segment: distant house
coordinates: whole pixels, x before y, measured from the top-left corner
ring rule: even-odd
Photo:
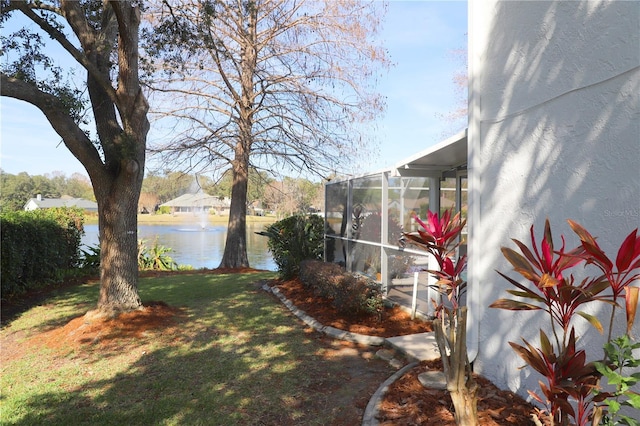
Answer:
[[[40,193],[34,198],[29,199],[24,206],[24,211],[31,211],[41,209],[65,207],[74,207],[83,209],[86,212],[98,213],[98,206],[96,202],[80,198],[75,198],[68,196],[64,196],[60,198],[43,198]]]
[[[208,213],[213,212],[219,215],[228,215],[231,203],[230,198],[211,196],[203,192],[195,193],[188,193],[160,205],[160,207],[169,207],[174,214],[186,214],[190,213],[196,215],[204,212]]]
[[[248,214],[250,214],[256,216],[265,216],[265,209],[264,209],[261,201],[255,201],[251,203],[250,203],[248,207]]]

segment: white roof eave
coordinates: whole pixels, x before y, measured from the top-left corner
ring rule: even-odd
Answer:
[[[413,176],[417,177],[426,176],[439,176],[446,171],[456,169],[467,164],[467,131],[466,129],[439,143],[413,155],[397,163],[394,168],[400,176]]]

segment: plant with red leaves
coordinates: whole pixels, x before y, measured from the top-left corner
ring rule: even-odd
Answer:
[[[467,309],[459,303],[468,283],[461,277],[466,265],[466,256],[460,256],[454,264],[452,259],[459,244],[459,237],[465,224],[459,213],[452,215],[450,210],[445,210],[440,217],[437,213],[428,212],[426,224],[417,217],[413,218],[423,228],[414,232],[402,234],[407,240],[429,252],[437,261],[439,268],[427,271],[439,279],[432,287],[451,302],[451,309],[445,305],[442,298],[436,305],[437,318],[433,322],[438,346],[447,382],[447,389],[450,393],[454,407],[456,423],[460,425],[472,426],[478,424],[477,405],[477,393],[478,387],[473,377],[466,346],[466,323]]]
[[[468,283],[461,277],[466,267],[466,256],[460,256],[454,264],[452,258],[460,244],[458,239],[466,223],[461,217],[459,212],[452,216],[451,210],[445,210],[441,216],[430,211],[427,212],[427,222],[422,221],[417,216],[413,217],[422,228],[414,232],[402,234],[406,239],[430,253],[436,259],[439,268],[427,270],[439,280],[431,287],[449,300],[454,310],[460,308],[460,301]],[[437,314],[447,309],[441,301],[435,305]]]
[[[564,241],[560,250],[554,250],[551,228],[548,219],[545,223],[544,237],[538,246],[532,225],[530,230],[532,251],[523,242],[513,239],[521,253],[503,246],[502,253],[518,273],[533,286],[527,286],[498,271],[500,275],[518,289],[506,291],[510,294],[526,300],[500,299],[492,303],[490,307],[511,310],[543,310],[549,314],[551,326],[555,339],[555,348],[543,332],[539,335],[541,348],[536,348],[524,340],[526,347],[509,342],[526,363],[547,378],[547,384],[540,383],[551,420],[558,424],[568,424],[570,416],[579,425],[586,425],[589,420],[593,420],[597,404],[609,395],[602,392],[595,396],[601,374],[596,370],[593,362],[586,363],[586,353],[575,349],[575,332],[572,324],[573,318],[577,315],[589,321],[600,333],[605,332],[598,318],[580,310],[581,306],[587,303],[598,301],[613,305],[612,319],[609,326],[608,341],[611,341],[611,332],[617,299],[624,293],[626,300],[628,333],[635,318],[638,289],[629,285],[640,276],[636,271],[640,266],[640,240],[635,229],[622,243],[614,266],[587,231],[575,222],[569,221],[571,227],[581,239],[581,245],[566,252]],[[594,264],[603,272],[600,276],[588,277],[577,283],[572,274],[566,274],[567,269],[586,264]],[[537,400],[544,403],[541,398],[532,393]],[[562,330],[561,339],[556,327]],[[611,288],[611,295],[603,292]]]
[[[575,332],[572,327],[566,344],[557,355],[555,349],[544,332],[540,329],[540,337],[541,347],[537,348],[523,339],[526,347],[509,341],[509,343],[519,356],[531,367],[546,378],[546,384],[540,381],[539,386],[546,400],[542,399],[538,394],[530,390],[528,392],[532,397],[542,404],[548,405],[550,421],[554,424],[567,425],[569,417],[575,419],[575,425],[587,425],[592,416],[593,403],[601,402],[609,396],[605,393],[593,394],[598,387],[600,375],[597,370],[594,362],[586,362],[586,352],[575,348]],[[570,398],[576,402],[576,408],[570,403]]]
[[[461,217],[459,212],[452,216],[450,210],[445,210],[441,217],[436,213],[429,211],[427,213],[427,221],[425,222],[418,217],[414,216],[415,221],[422,227],[415,232],[403,234],[413,243],[421,247],[434,255],[439,262],[450,256],[458,246],[456,242],[466,223]],[[442,269],[442,262],[440,266]]]
[[[630,286],[633,281],[640,279],[640,264],[640,235],[637,228],[626,237],[619,249],[616,258],[615,265],[598,245],[595,238],[584,228],[576,222],[569,220],[569,224],[575,233],[580,237],[584,251],[582,258],[589,264],[593,264],[603,272],[603,277],[608,284],[612,292],[614,303],[610,319],[608,341],[611,341],[611,333],[618,299],[624,296],[627,321],[627,333],[628,335],[634,322],[638,303],[638,295],[640,288]]]

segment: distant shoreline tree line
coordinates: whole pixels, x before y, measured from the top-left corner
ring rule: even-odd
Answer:
[[[31,198],[35,198],[37,194],[41,194],[43,198],[59,198],[65,195],[75,198],[82,198],[95,201],[91,184],[87,177],[79,173],[75,173],[68,177],[63,172],[56,172],[32,176],[25,172],[23,172],[13,175],[0,170],[0,210],[1,212],[22,210],[27,201]]]
[[[0,211],[15,211],[22,210],[29,199],[34,198],[39,194],[44,198],[57,198],[67,196],[95,201],[91,183],[87,177],[79,173],[75,173],[68,177],[62,172],[47,173],[43,175],[33,175],[23,172],[14,175],[0,170]],[[280,216],[288,216],[296,213],[307,212],[314,208],[321,209],[324,203],[323,184],[302,178],[285,177],[281,180],[275,180],[266,173],[251,170],[248,188],[248,203],[258,202],[261,208],[274,211]],[[226,172],[218,182],[207,176],[174,171],[164,171],[162,172],[148,172],[143,180],[140,203],[148,208],[164,203],[186,193],[194,193],[201,190],[210,195],[229,198],[231,196],[232,174]]]

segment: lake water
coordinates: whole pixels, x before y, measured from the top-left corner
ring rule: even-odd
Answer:
[[[168,255],[177,263],[181,265],[191,265],[194,269],[207,268],[212,269],[219,266],[223,254],[227,231],[227,225],[209,225],[203,228],[195,224],[172,224],[168,225],[138,225],[138,238],[146,241],[147,248],[153,246],[157,238],[158,244],[171,249]],[[276,271],[277,267],[267,247],[268,238],[255,233],[263,230],[266,226],[262,224],[247,224],[247,253],[250,265],[252,268]],[[86,235],[82,238],[82,244],[88,246],[98,245],[98,225],[89,224],[84,226]]]

